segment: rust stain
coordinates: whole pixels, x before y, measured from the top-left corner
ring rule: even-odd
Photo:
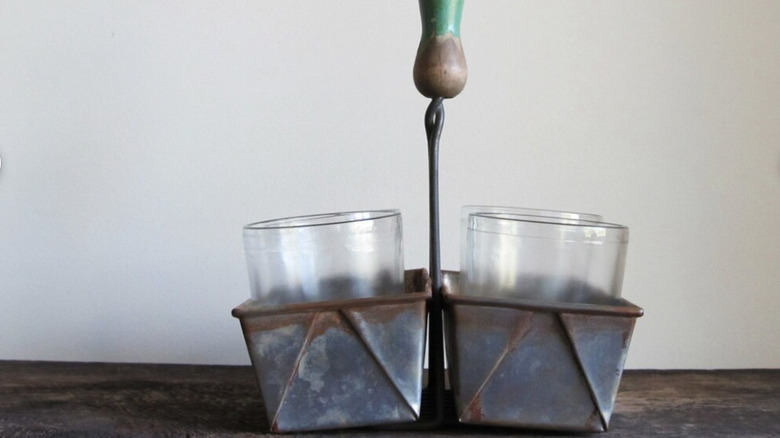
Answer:
[[[307,313],[305,314],[288,314],[250,317],[246,317],[241,320],[245,333],[251,333],[259,331],[269,331],[294,325],[308,324],[315,314]]]
[[[478,394],[472,401],[465,412],[469,415],[466,419],[462,414],[461,420],[468,419],[469,422],[476,423],[480,423],[483,417],[482,406],[481,394]]]
[[[353,336],[352,331],[337,311],[329,311],[327,312],[318,312],[308,337],[307,341],[307,345],[319,337],[324,335],[329,329],[337,329],[345,332]]]
[[[633,329],[635,322],[633,318],[629,323],[628,327],[622,332],[622,348],[626,350],[629,346],[632,335]]]
[[[592,413],[588,418],[583,428],[583,430],[594,432],[604,432],[607,430],[606,423],[602,417],[598,409],[594,409]]]
[[[424,310],[425,302],[421,302],[398,304],[386,305],[367,307],[360,309],[343,309],[349,315],[355,312],[365,323],[372,324],[381,324],[391,322],[401,315],[413,311],[416,307],[420,310]]]

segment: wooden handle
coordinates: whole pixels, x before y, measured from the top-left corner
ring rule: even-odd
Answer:
[[[419,0],[419,4],[422,23],[422,36],[418,49],[413,71],[414,81],[419,92],[427,97],[433,98],[437,97],[452,98],[459,94],[465,86],[467,78],[467,67],[460,37],[460,24],[464,0]]]

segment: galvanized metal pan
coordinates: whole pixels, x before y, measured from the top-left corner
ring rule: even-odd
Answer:
[[[610,305],[538,301],[503,298],[487,298],[458,294],[458,272],[444,272],[445,328],[450,376],[459,421],[463,423],[561,431],[602,432],[607,430],[636,319],[644,314],[642,309],[623,299],[616,299]]]
[[[271,432],[295,432],[414,422],[420,415],[426,332],[426,304],[431,296],[431,282],[426,270],[414,270],[405,272],[405,293],[392,296],[294,304],[264,309],[250,299],[234,309],[231,314],[240,320],[249,353],[260,387]]]

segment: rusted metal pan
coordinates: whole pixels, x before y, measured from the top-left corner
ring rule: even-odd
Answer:
[[[607,431],[636,318],[642,316],[643,310],[625,300],[617,299],[611,305],[536,301],[468,296],[458,294],[458,272],[445,272],[444,277],[445,315],[448,360],[458,419],[462,423],[577,432],[602,432]]]
[[[416,421],[420,414],[426,330],[426,303],[431,295],[430,278],[425,270],[406,271],[405,285],[406,293],[392,296],[297,304],[271,308],[258,307],[251,299],[236,308],[231,313],[240,320],[249,353],[260,387],[271,432],[290,432],[335,429]]]

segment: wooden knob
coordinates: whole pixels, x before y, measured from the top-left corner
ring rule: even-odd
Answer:
[[[419,0],[422,25],[422,35],[414,65],[413,75],[415,84],[419,92],[425,96],[432,98],[436,97],[451,98],[459,94],[465,86],[468,72],[464,53],[460,38],[460,24],[462,12],[463,0]]]

